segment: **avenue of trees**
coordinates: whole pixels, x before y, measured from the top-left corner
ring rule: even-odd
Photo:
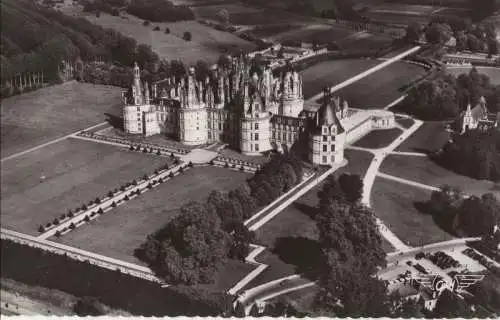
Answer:
[[[434,217],[435,221],[444,229],[459,236],[478,237],[488,237],[492,235],[494,226],[500,224],[500,203],[493,194],[487,193],[480,197],[472,196],[465,198],[463,192],[457,188],[446,185],[441,187],[439,191],[434,191],[428,203],[429,208]]]
[[[152,269],[169,283],[190,285],[198,283],[209,283],[213,282],[218,271],[228,259],[244,259],[249,251],[249,243],[253,241],[255,235],[244,226],[243,222],[254,214],[257,209],[268,204],[300,181],[303,175],[301,161],[290,153],[285,155],[276,155],[242,186],[228,192],[217,190],[212,191],[205,202],[191,202],[181,207],[179,215],[153,234],[136,250],[136,257],[149,264]]]
[[[495,182],[500,181],[500,131],[494,128],[487,131],[473,130],[467,130],[464,134],[455,136],[452,142],[448,142],[443,148],[442,152],[436,158],[438,163],[447,168],[463,175],[469,176],[481,180],[491,180]]]
[[[500,112],[500,86],[491,84],[489,77],[478,72],[476,68],[472,68],[468,74],[462,74],[456,78],[444,71],[439,71],[431,78],[423,81],[410,89],[406,98],[400,106],[396,107],[402,111],[413,115],[424,120],[437,120],[456,119],[466,108],[470,101],[471,107],[475,106],[481,96],[485,97],[489,112],[493,113]]]

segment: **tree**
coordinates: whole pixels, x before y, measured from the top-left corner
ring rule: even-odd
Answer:
[[[223,54],[221,54],[218,59],[217,64],[220,67],[225,69],[229,68],[231,62],[228,56]]]
[[[431,23],[428,27],[426,31],[426,38],[428,42],[435,44],[443,44],[450,40],[452,33],[451,27],[448,24],[444,23]]]
[[[412,23],[408,25],[405,31],[405,40],[409,42],[414,42],[419,41],[422,34],[422,26],[418,23]]]
[[[105,315],[106,313],[105,307],[100,303],[97,299],[89,297],[85,297],[83,298],[78,300],[76,304],[74,305],[73,309],[75,313],[79,316],[96,316]]]
[[[230,16],[228,11],[226,10],[228,9],[221,9],[217,14],[217,19],[224,25],[228,25],[230,21]]]
[[[186,31],[185,33],[184,31],[183,38],[186,41],[191,41],[192,37],[191,33],[188,31]]]
[[[444,290],[439,297],[436,303],[436,305],[433,311],[433,317],[440,318],[467,318],[472,315],[470,310],[464,300],[454,293],[448,290]]]
[[[198,60],[196,64],[195,70],[196,74],[196,79],[199,81],[203,81],[204,83],[205,79],[209,76],[209,68],[207,62],[203,60]]]
[[[165,34],[170,34],[170,30],[167,26],[165,29]]]
[[[150,21],[146,20],[144,21],[143,22],[143,26],[149,26],[150,25]]]
[[[353,203],[358,201],[361,199],[363,192],[363,182],[360,176],[356,174],[354,175],[343,173],[339,178],[339,184],[347,200]]]

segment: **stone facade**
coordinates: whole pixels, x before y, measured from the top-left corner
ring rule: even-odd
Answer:
[[[146,135],[164,134],[188,145],[203,145],[217,142],[227,144],[247,155],[257,155],[270,150],[282,151],[290,149],[296,143],[307,151],[309,160],[315,164],[329,165],[344,161],[344,145],[353,141],[375,128],[389,128],[394,126],[394,116],[391,112],[383,111],[378,115],[373,111],[357,111],[349,109],[348,103],[330,94],[329,89],[325,89],[323,102],[318,110],[304,110],[301,75],[291,68],[276,76],[271,68],[251,73],[251,65],[246,57],[233,58],[228,68],[213,67],[204,81],[197,78],[196,70],[192,67],[187,74],[179,79],[172,77],[150,84],[141,81],[139,66],[134,65],[134,78],[131,88],[123,94],[123,106],[124,129],[127,133]]]

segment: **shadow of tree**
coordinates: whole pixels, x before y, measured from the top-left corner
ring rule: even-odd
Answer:
[[[109,113],[105,113],[106,119],[108,123],[112,126],[117,129],[123,130],[124,129],[123,118]]]
[[[429,202],[430,201],[417,201],[413,203],[413,204],[416,209],[422,214],[431,215],[434,222],[440,229],[453,236],[457,235],[454,229],[454,214],[449,214],[437,212],[434,212]]]
[[[299,202],[295,202],[294,205],[300,212],[308,216],[309,218],[314,219],[316,215],[318,212],[318,208],[314,206],[311,206],[307,204]]]
[[[302,237],[279,237],[276,241],[273,251],[283,262],[294,265],[298,273],[303,274],[312,279],[316,278],[322,252],[318,241]]]

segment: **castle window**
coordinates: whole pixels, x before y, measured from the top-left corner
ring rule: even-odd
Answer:
[[[323,133],[326,134],[328,134],[328,128],[326,127],[323,128]]]
[[[331,157],[331,161],[332,163],[335,162],[335,157],[333,154]]]
[[[257,144],[255,144],[255,151],[259,151],[259,145]]]
[[[276,137],[276,133],[273,129],[272,134],[272,138],[275,139]]]
[[[259,140],[259,134],[257,133],[255,133],[255,140]]]
[[[323,141],[326,142],[327,140],[327,136],[325,135],[323,135]]]
[[[327,163],[327,158],[328,157],[324,156],[322,158],[322,163]]]
[[[140,112],[140,107],[137,107],[137,111]]]
[[[254,125],[254,129],[257,130],[259,129],[259,123],[255,123]]]
[[[222,124],[220,123],[218,124],[219,130],[222,130]]]
[[[291,142],[292,140],[292,135],[290,132],[288,135],[288,141]]]
[[[331,151],[334,152],[335,150],[335,144],[332,144],[331,147]]]
[[[327,152],[327,146],[325,143],[323,146],[323,152]]]

